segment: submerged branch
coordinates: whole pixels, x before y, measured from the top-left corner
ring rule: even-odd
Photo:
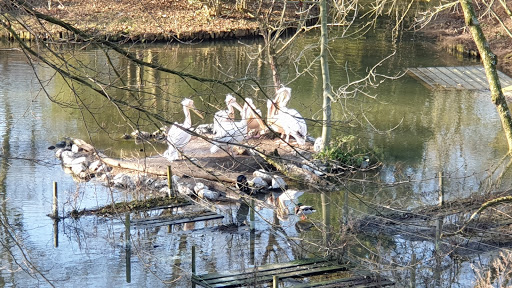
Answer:
[[[506,196],[498,198],[486,202],[482,204],[480,208],[472,214],[468,221],[458,230],[454,232],[450,233],[444,233],[440,236],[442,237],[449,237],[457,235],[462,233],[466,228],[469,224],[475,220],[477,216],[487,209],[501,204],[508,203],[512,202],[512,196]]]

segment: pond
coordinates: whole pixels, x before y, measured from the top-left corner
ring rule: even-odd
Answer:
[[[64,215],[73,209],[91,208],[134,197],[128,191],[108,189],[94,181],[78,183],[65,173],[49,147],[65,137],[84,139],[112,156],[129,157],[162,153],[166,147],[157,144],[153,147],[140,146],[119,137],[136,129],[152,132],[167,123],[151,123],[143,113],[124,110],[111,104],[83,87],[75,86],[77,94],[71,93],[66,81],[38,61],[29,66],[24,53],[4,43],[5,50],[0,53],[0,126],[3,156],[0,165],[1,226],[0,231],[0,287],[66,286],[125,287],[190,287],[192,245],[196,247],[198,273],[232,270],[314,256],[324,236],[317,228],[303,228],[295,215],[277,215],[264,197],[256,209],[255,232],[251,233],[247,226],[224,231],[218,226],[249,219],[246,209],[238,204],[227,204],[218,208],[225,214],[225,219],[177,226],[146,229],[131,228],[131,250],[127,249],[124,216],[67,218],[56,223],[46,215],[52,211],[52,182],[58,182],[60,214]],[[388,79],[375,87],[366,82],[357,87],[351,86],[344,91],[355,91],[333,103],[334,136],[355,135],[368,147],[376,151],[383,165],[378,172],[359,175],[336,192],[324,193],[313,189],[296,191],[293,199],[321,208],[323,199],[330,203],[332,229],[339,232],[346,192],[348,191],[348,220],[373,213],[367,204],[375,204],[406,209],[438,203],[438,173],[443,172],[447,201],[479,193],[510,188],[509,177],[495,185],[488,185],[488,176],[508,149],[499,118],[487,92],[429,90],[412,77],[406,76]],[[111,53],[107,54],[101,49],[76,50],[64,47],[60,51],[73,69],[94,79],[117,100],[136,105],[144,105],[171,122],[184,120],[179,103],[185,96],[194,99],[197,107],[206,114],[205,120],[193,117],[193,125],[211,123],[213,114],[222,104],[227,89],[217,85],[190,80],[186,82],[179,77],[139,67]],[[244,97],[252,97],[260,108],[264,108],[264,92],[270,92],[271,75],[267,64],[251,57],[263,44],[257,41],[214,43],[130,46],[145,61],[159,64],[184,73],[225,80],[256,78],[261,87],[248,80],[241,80],[234,85]],[[473,253],[464,260],[451,258],[447,253],[438,264],[433,259],[433,242],[398,236],[369,237],[358,235],[347,249],[349,256],[374,262],[371,267],[404,286],[409,285],[411,257],[417,262],[416,285],[434,287],[433,280],[442,286],[467,287],[476,279],[471,264],[485,264],[496,254],[505,250],[498,248],[484,254]],[[366,77],[367,72],[384,58],[392,55],[375,69],[379,75],[400,76],[407,67],[476,65],[476,63],[434,51],[431,43],[420,42],[412,35],[403,35],[402,41],[394,44],[385,32],[358,39],[335,39],[330,43],[331,77],[335,88]],[[289,104],[309,120],[308,133],[314,137],[320,136],[321,128],[316,120],[321,118],[321,78],[318,63],[312,64],[308,72],[296,78],[296,71],[303,71],[317,54],[317,34],[310,34],[301,38],[293,49],[304,52],[305,57],[290,64],[282,73],[282,82],[291,87],[293,97]],[[108,78],[121,72],[124,83],[110,83],[122,87],[141,87],[149,94],[135,95],[107,87]],[[320,211],[308,217],[312,223],[323,223]],[[75,108],[78,101],[86,103],[89,110]],[[106,64],[111,60],[116,72]],[[94,66],[94,71],[86,69],[85,65]],[[385,79],[377,77],[374,83]]]

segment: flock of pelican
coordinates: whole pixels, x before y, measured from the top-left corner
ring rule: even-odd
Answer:
[[[262,134],[269,128],[281,134],[281,138],[289,144],[291,135],[299,145],[304,145],[306,141],[307,129],[306,122],[297,110],[285,107],[291,98],[291,89],[287,87],[282,87],[276,93],[275,100],[267,100],[267,108],[266,123],[262,118],[261,110],[257,109],[252,99],[246,97],[243,107],[236,102],[236,98],[230,94],[227,94],[225,101],[227,109],[216,112],[213,118],[213,130],[214,134],[210,151],[212,154],[221,150],[228,151],[228,149],[248,138]],[[174,123],[167,133],[168,149],[164,152],[164,156],[171,162],[178,159],[180,151],[191,139],[191,135],[188,131],[191,126],[191,120],[190,109],[202,118],[204,117],[195,108],[193,100],[189,99],[184,99],[181,103],[184,111],[185,119],[183,124]],[[235,121],[235,109],[239,111],[241,121]]]

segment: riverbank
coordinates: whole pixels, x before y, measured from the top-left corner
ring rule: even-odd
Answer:
[[[217,11],[213,11],[211,3],[197,0],[155,0],[142,2],[131,0],[108,1],[102,0],[87,2],[76,0],[53,1],[49,8],[48,1],[35,1],[35,7],[40,12],[65,21],[92,35],[113,41],[146,43],[151,42],[177,42],[222,40],[261,37],[261,20],[268,10],[265,4],[247,2],[247,9],[235,9],[237,3],[223,2]],[[478,57],[478,52],[469,31],[465,26],[461,9],[440,11],[419,33],[420,37],[425,37],[435,42],[438,49],[460,54],[464,57]],[[474,5],[479,14],[488,13],[481,20],[481,26],[492,50],[498,57],[498,68],[507,74],[512,76],[512,39],[496,18],[489,14],[486,7]],[[62,41],[77,40],[74,35],[57,26],[46,26],[44,32],[38,33],[44,37],[52,35]],[[512,19],[498,3],[494,3],[493,10],[506,27],[512,27]],[[290,12],[286,17],[296,17],[298,11],[304,8],[301,1],[287,3]],[[31,38],[30,33],[21,33],[22,38]],[[25,19],[25,23],[31,23]]]
[[[258,15],[265,15],[268,9],[268,5],[264,3],[257,7],[258,3],[247,4],[247,8],[235,9],[235,3],[225,3],[219,6],[218,11],[214,11],[206,1],[192,0],[181,0],[169,1],[165,0],[139,1],[127,0],[111,1],[101,0],[86,2],[75,0],[64,0],[60,1],[54,1],[52,6],[48,7],[48,1],[36,1],[35,7],[37,11],[55,18],[62,20],[95,37],[102,38],[117,42],[175,42],[252,38],[260,36],[260,30],[261,24]],[[62,40],[73,40],[75,36],[62,28],[54,25],[45,27],[45,31],[35,31],[44,37],[56,37]],[[299,8],[298,4],[288,4],[286,17],[294,17]],[[33,19],[22,19],[28,23]]]
[[[446,10],[440,13],[433,19],[424,28],[419,31],[422,36],[432,39],[436,44],[437,49],[447,51],[467,57],[479,58],[476,45],[469,30],[465,25],[464,16],[460,8],[455,10]],[[481,5],[475,5],[475,10],[478,15],[486,15],[480,18],[481,27],[492,51],[498,57],[498,69],[510,76],[512,75],[512,36],[507,34],[500,21],[508,28],[512,29],[512,17],[508,16],[505,10],[497,1],[493,6],[493,10],[500,20],[493,16],[485,6]]]

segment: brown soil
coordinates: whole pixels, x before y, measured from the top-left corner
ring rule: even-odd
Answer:
[[[86,31],[93,33],[100,32],[111,39],[116,40],[128,39],[142,41],[169,41],[175,39],[182,41],[195,40],[236,38],[257,36],[259,25],[255,13],[257,6],[250,6],[242,12],[235,9],[235,1],[224,1],[218,16],[209,8],[208,1],[192,0],[154,0],[146,1],[124,0],[110,1],[96,0],[92,1],[70,0],[52,1],[52,7],[48,10],[47,1],[35,1],[39,11],[69,22]],[[466,27],[461,9],[457,8],[441,12],[420,32],[427,37],[435,38],[439,49],[455,48],[458,43],[468,53],[477,50],[469,31]],[[485,6],[476,3],[475,7],[480,16],[481,25],[492,50],[498,57],[498,69],[512,76],[512,39],[498,21],[487,11]],[[512,27],[512,20],[496,0],[493,9],[508,27]]]
[[[159,156],[140,159],[129,160],[125,159],[121,160],[104,157],[103,160],[112,167],[127,168],[131,170],[145,171],[151,174],[163,176],[167,175],[167,166],[171,165],[173,175],[197,177],[213,181],[217,181],[227,183],[235,183],[238,175],[243,174],[250,178],[253,172],[259,169],[271,170],[275,168],[259,155],[249,155],[249,151],[242,149],[238,149],[231,155],[226,152],[221,150],[214,154],[210,153],[211,143],[198,137],[193,137],[191,141],[183,148],[183,152],[189,158],[177,160],[171,163],[166,158]],[[300,167],[304,158],[310,158],[312,154],[312,143],[307,142],[305,146],[299,147],[295,145],[291,146],[280,140],[266,139],[262,138],[260,139],[251,139],[243,143],[248,147],[253,147],[267,155],[271,155],[276,152],[280,157],[275,157],[282,163],[288,163],[292,166]],[[309,179],[313,178],[318,182],[318,177],[308,174]],[[294,176],[293,171],[290,171],[289,176]],[[302,178],[306,177],[306,174],[299,176]],[[297,153],[301,153],[300,157]]]
[[[423,29],[421,30],[422,34],[435,39],[439,48],[444,50],[456,47],[457,44],[462,44],[467,54],[470,51],[478,51],[469,30],[465,25],[463,14],[460,7],[456,10],[447,10],[442,12]],[[512,75],[512,39],[496,18],[489,14],[485,6],[479,6],[475,5],[476,10],[479,15],[483,15],[479,19],[482,28],[491,49],[498,56],[498,68],[508,75]],[[510,30],[512,26],[512,17],[508,16],[496,0],[493,8],[496,13]]]
[[[43,13],[70,23],[76,27],[93,35],[99,33],[101,37],[106,37],[111,40],[162,41],[180,40],[178,41],[254,37],[258,35],[259,22],[253,14],[260,7],[254,6],[249,7],[240,11],[235,9],[235,1],[224,1],[219,13],[210,9],[208,3],[214,1],[186,0],[154,0],[146,1],[124,0],[109,1],[99,0],[88,1],[76,0],[52,1],[52,7],[48,9],[47,1],[38,1],[37,10]],[[47,27],[53,33],[64,30],[58,27]],[[261,11],[265,11],[265,7],[261,7]]]

